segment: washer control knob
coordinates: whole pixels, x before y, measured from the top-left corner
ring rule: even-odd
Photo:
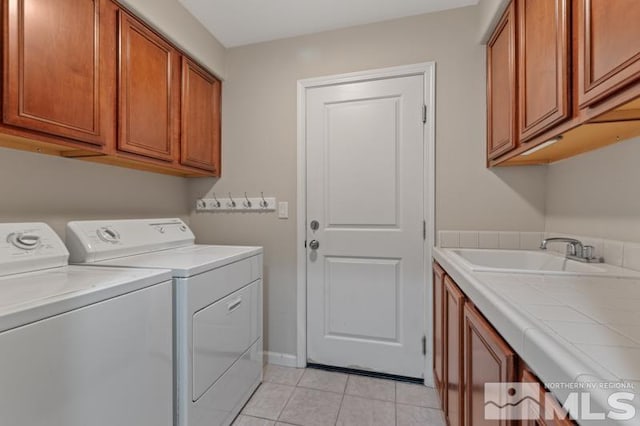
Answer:
[[[7,237],[7,241],[14,246],[23,250],[34,250],[41,246],[42,242],[41,237],[37,235],[33,234],[17,232],[11,234]]]
[[[117,244],[120,240],[120,236],[117,231],[110,227],[101,227],[96,232],[98,236],[102,241],[114,244]]]

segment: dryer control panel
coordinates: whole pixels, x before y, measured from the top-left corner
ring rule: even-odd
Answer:
[[[180,247],[194,244],[195,236],[184,222],[179,218],[163,219],[116,220],[108,221],[82,221],[70,222],[67,226],[66,239],[71,255],[70,259],[72,263],[89,263],[121,257]]]
[[[1,223],[0,228],[0,276],[33,271],[67,265],[69,254],[60,237],[46,223]]]

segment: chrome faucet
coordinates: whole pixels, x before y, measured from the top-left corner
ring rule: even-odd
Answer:
[[[589,245],[585,245],[580,241],[576,239],[563,237],[553,237],[545,239],[541,242],[540,249],[545,250],[547,249],[547,244],[551,242],[562,242],[567,243],[566,250],[566,257],[569,259],[587,263],[601,263],[605,261],[602,257],[598,258],[593,255],[593,251],[594,247]]]

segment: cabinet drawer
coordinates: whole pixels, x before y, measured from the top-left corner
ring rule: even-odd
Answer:
[[[195,313],[193,317],[193,361],[192,375],[193,391],[192,398],[196,402],[218,378],[256,341],[259,336],[258,318],[256,314],[261,282],[259,280],[212,304]]]

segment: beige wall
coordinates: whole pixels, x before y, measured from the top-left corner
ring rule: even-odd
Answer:
[[[178,216],[188,218],[187,201],[187,179],[167,176],[45,155],[0,148],[0,222],[43,221],[50,224],[63,238],[66,221],[111,218],[173,217]]]
[[[550,165],[548,171],[546,230],[550,232],[560,232],[611,239],[640,242],[640,193],[638,189],[640,181],[640,169],[638,161],[640,157],[640,138],[636,138]]]
[[[544,226],[544,200],[545,168],[518,168],[487,170],[484,163],[485,123],[485,75],[484,48],[478,44],[478,8],[470,7],[341,30],[230,49],[227,54],[228,77],[223,90],[223,179],[192,179],[190,186],[190,203],[215,191],[219,196],[229,191],[238,196],[247,190],[253,196],[261,192],[290,203],[290,219],[278,220],[274,214],[191,214],[191,223],[201,242],[261,245],[265,247],[265,279],[266,349],[273,352],[296,354],[296,242],[296,187],[296,83],[298,79],[429,61],[435,61],[437,69],[436,140],[437,144],[437,226],[441,229],[492,229],[541,231]]]
[[[123,5],[129,8],[172,41],[195,58],[204,66],[223,80],[226,76],[226,64],[225,60],[226,50],[202,25],[199,21],[195,18],[176,0],[118,0]]]

